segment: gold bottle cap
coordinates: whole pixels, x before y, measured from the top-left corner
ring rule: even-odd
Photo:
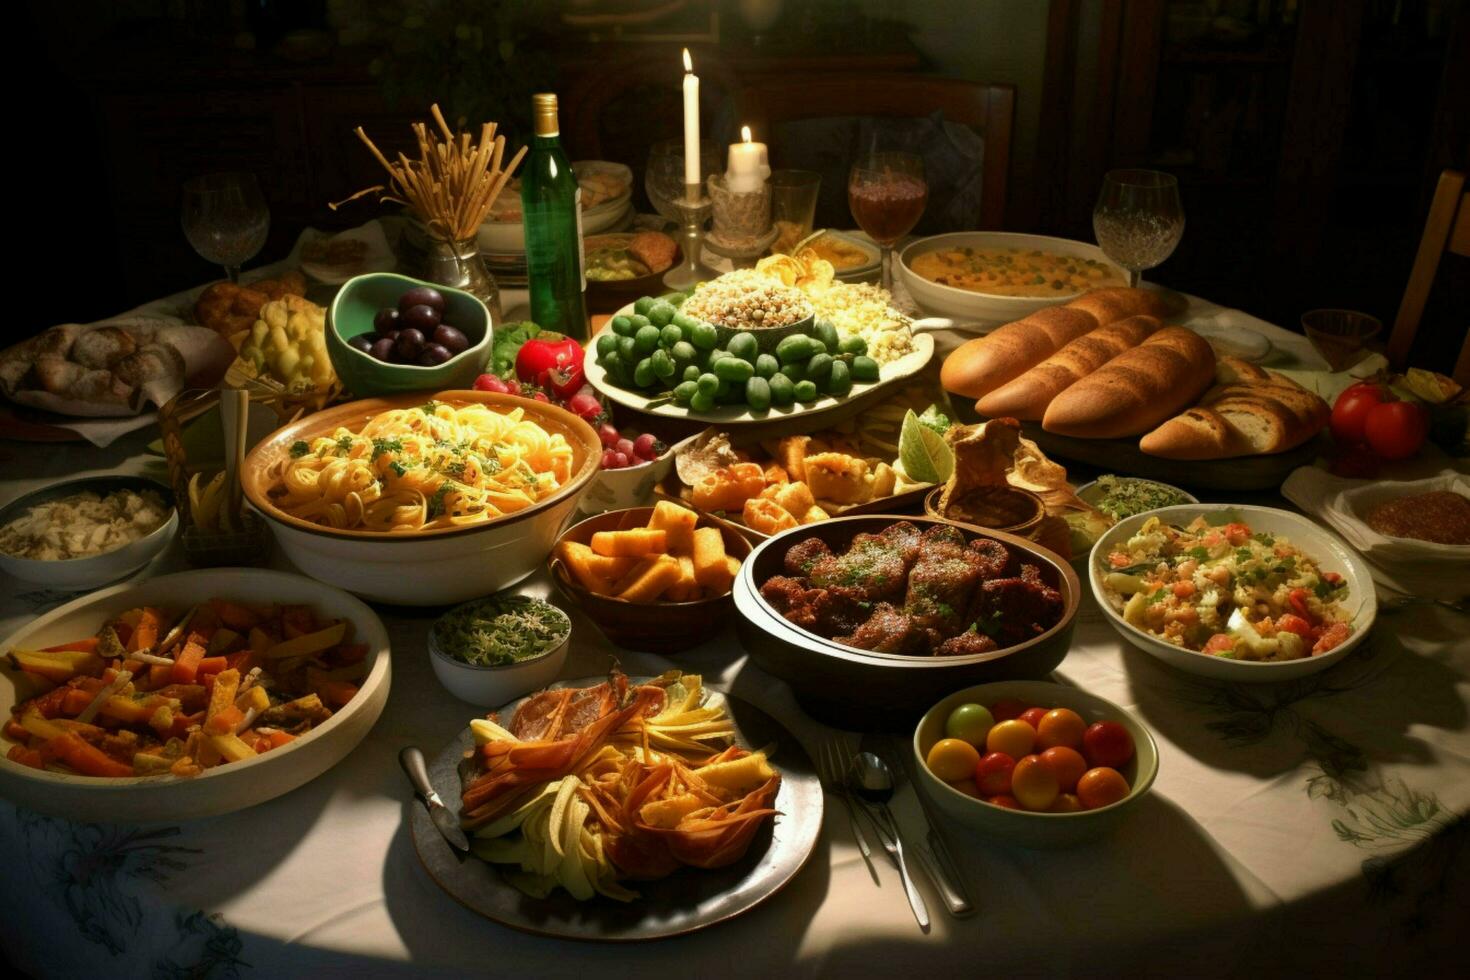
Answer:
[[[533,95],[534,122],[535,134],[539,136],[559,136],[558,108],[557,95],[553,93],[538,93]]]

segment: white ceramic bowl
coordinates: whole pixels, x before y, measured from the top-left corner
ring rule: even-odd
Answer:
[[[1183,489],[1170,484],[1138,477],[1125,476],[1120,474],[1115,474],[1120,479],[1151,484],[1174,492],[1182,496],[1188,503],[1199,504],[1198,498]],[[1078,487],[1075,493],[1078,498],[1096,507],[1102,495],[1100,484],[1098,480],[1093,480]]]
[[[541,566],[584,488],[597,472],[601,448],[595,433],[584,421],[560,408],[514,396],[474,391],[456,391],[361,400],[327,409],[280,429],[254,448],[247,458],[244,484],[247,497],[270,525],[279,547],[295,566],[307,574],[372,600],[402,605],[444,605],[490,594],[521,580]],[[572,476],[560,489],[536,504],[501,518],[455,528],[397,534],[359,530],[335,530],[289,515],[273,505],[268,495],[271,467],[288,453],[292,443],[343,426],[358,432],[366,421],[386,410],[419,404],[429,398],[455,405],[479,403],[507,408],[520,407],[546,428],[563,433],[576,453]]]
[[[1280,509],[1245,505],[1189,504],[1159,509],[1122,520],[1098,539],[1090,554],[1088,575],[1094,596],[1112,626],[1125,640],[1166,663],[1189,673],[1219,680],[1242,682],[1270,682],[1296,679],[1325,669],[1344,658],[1364,640],[1374,624],[1377,606],[1375,589],[1366,562],[1331,533],[1305,517]],[[1126,622],[1110,601],[1103,583],[1108,570],[1107,555],[1130,537],[1150,516],[1181,527],[1200,516],[1229,514],[1255,531],[1285,538],[1323,571],[1335,572],[1345,577],[1349,593],[1340,603],[1350,615],[1353,632],[1347,641],[1323,654],[1290,661],[1260,662],[1227,659],[1174,646]]]
[[[898,257],[898,271],[910,295],[926,313],[977,321],[983,324],[1002,324],[1021,319],[1037,310],[1073,300],[1081,293],[1073,293],[1042,297],[1023,297],[994,295],[938,284],[919,275],[910,268],[913,259],[928,252],[961,247],[1039,249],[1057,254],[1098,260],[1116,268],[1126,284],[1127,275],[1107,258],[1098,246],[1078,241],[1039,235],[997,232],[957,232],[916,240],[901,250]]]
[[[565,638],[547,653],[532,659],[502,666],[480,666],[468,664],[445,651],[438,640],[436,623],[429,633],[427,643],[431,665],[438,680],[455,697],[472,704],[488,707],[501,705],[546,687],[559,676],[569,654],[572,622],[567,617]]]
[[[91,491],[101,495],[122,489],[137,491],[152,490],[158,493],[172,509],[167,520],[148,535],[114,550],[97,555],[63,560],[45,560],[20,558],[0,552],[0,571],[21,580],[59,590],[78,591],[94,588],[120,579],[147,564],[168,546],[178,529],[179,519],[172,491],[168,487],[147,478],[126,476],[100,476],[67,481],[49,485],[20,497],[0,509],[0,528],[20,517],[30,507],[85,491]]]
[[[584,237],[614,228],[627,217],[632,210],[631,192],[632,172],[626,165],[607,161],[577,161],[572,164],[573,169],[579,176],[591,171],[609,173],[622,178],[628,189],[626,193],[585,209],[582,214],[582,230]],[[525,250],[524,227],[522,221],[498,221],[488,220],[479,227],[477,239],[481,251],[500,255],[523,254]]]
[[[1099,837],[1113,829],[1150,790],[1158,771],[1158,749],[1149,731],[1127,710],[1081,689],[1045,681],[1002,681],[966,688],[943,699],[922,717],[913,735],[914,766],[923,793],[950,819],[983,837],[1032,848],[1055,848],[1071,846]],[[1136,754],[1120,771],[1131,787],[1127,797],[1106,807],[1070,813],[1051,813],[1014,810],[986,803],[963,793],[932,774],[925,761],[930,748],[944,736],[945,719],[960,704],[975,703],[988,707],[1002,698],[1015,698],[1035,706],[1073,709],[1089,724],[1106,720],[1117,721],[1130,733]]]
[[[168,575],[98,591],[42,615],[6,639],[2,648],[50,646],[91,636],[110,617],[145,604],[177,609],[215,597],[262,604],[284,602],[308,605],[323,616],[350,620],[355,641],[368,644],[368,673],[356,696],[324,723],[290,744],[251,759],[212,768],[196,778],[183,779],[167,776],[100,778],[37,770],[0,757],[0,795],[13,803],[74,821],[139,822],[187,820],[237,811],[282,795],[310,781],[343,759],[367,734],[383,710],[390,690],[391,668],[388,634],[380,620],[367,606],[342,591],[298,575],[254,568],[223,568]],[[19,672],[0,667],[0,714],[7,718],[16,700],[23,700],[29,679]]]

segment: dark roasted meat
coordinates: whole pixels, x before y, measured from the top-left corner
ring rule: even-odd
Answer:
[[[976,632],[964,632],[946,639],[934,652],[939,656],[965,656],[988,652],[998,649],[996,642],[990,637],[984,634]]]
[[[908,521],[902,521],[889,526],[879,535],[897,549],[907,564],[912,564],[917,558],[922,536],[917,526]]]
[[[870,607],[855,590],[839,586],[828,589],[808,588],[802,580],[785,576],[775,576],[761,587],[761,595],[778,612],[794,624],[828,638],[852,632],[870,616]]]
[[[908,655],[923,655],[929,653],[929,636],[912,618],[888,603],[884,602],[877,605],[868,619],[849,635],[837,637],[837,642],[853,647],[872,651]]]
[[[984,563],[983,575],[986,580],[1015,574],[1014,560],[1009,548],[1001,542],[986,538],[978,538],[970,542],[969,548],[981,557]]]
[[[922,628],[930,632],[935,646],[966,627],[970,621],[967,617],[977,587],[983,576],[983,560],[979,555],[965,548],[962,540],[959,546],[938,542],[924,548],[909,575],[904,609]]]
[[[784,567],[787,575],[795,577],[804,577],[810,574],[812,567],[818,560],[831,556],[830,549],[824,541],[818,538],[809,538],[791,547],[787,552],[784,559]]]
[[[844,553],[819,559],[810,569],[810,585],[817,587],[843,587],[853,589],[862,600],[872,602],[900,600],[904,592],[910,563],[895,543],[879,535],[858,534]]]
[[[1020,576],[985,581],[978,593],[974,611],[981,630],[992,636],[1001,647],[1018,644],[1044,632],[1058,622],[1064,609],[1061,594],[1042,580],[1036,565],[1022,565]]]
[[[937,549],[943,551],[962,550],[966,549],[966,541],[963,534],[957,527],[946,525],[935,525],[924,531],[919,540],[919,556],[923,557],[932,553]]]

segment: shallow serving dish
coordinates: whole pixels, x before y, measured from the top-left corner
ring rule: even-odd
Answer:
[[[912,259],[925,253],[958,247],[1037,249],[1065,256],[1073,256],[1100,261],[1116,269],[1126,282],[1127,275],[1107,258],[1098,246],[1079,241],[1040,235],[998,232],[958,232],[918,239],[902,249],[898,256],[898,272],[910,295],[926,313],[978,321],[985,324],[1000,324],[1018,320],[1040,309],[1075,299],[1081,292],[1041,297],[1004,296],[977,292],[936,283],[915,273],[911,267]]]
[[[438,620],[430,630],[427,639],[430,663],[438,680],[454,696],[469,703],[487,707],[497,706],[545,687],[559,676],[569,653],[572,627],[568,617],[564,638],[548,650],[534,657],[504,665],[480,666],[465,662],[445,650],[438,637]]]
[[[633,210],[631,201],[632,171],[624,164],[608,161],[573,161],[572,170],[579,176],[592,172],[606,173],[621,178],[626,188],[622,194],[582,210],[582,235],[590,235],[611,229],[620,224]],[[482,252],[502,255],[525,253],[524,223],[520,220],[492,220],[483,222],[477,232],[477,241]]]
[[[367,735],[386,704],[391,678],[389,639],[383,624],[366,605],[341,591],[299,575],[260,569],[230,568],[179,573],[112,587],[75,600],[39,617],[7,638],[0,649],[50,646],[93,635],[108,618],[146,603],[176,609],[217,597],[261,604],[287,602],[308,605],[324,616],[351,621],[355,640],[368,645],[368,672],[357,695],[327,721],[291,743],[249,760],[213,767],[197,777],[184,779],[168,776],[101,778],[37,770],[0,757],[0,796],[17,804],[73,821],[138,822],[186,820],[232,812],[272,799],[307,783],[340,761]],[[38,692],[26,689],[31,680],[20,672],[0,667],[0,715],[8,718],[13,704]]]
[[[1044,681],[1007,681],[971,687],[949,695],[925,713],[913,733],[914,770],[924,793],[948,819],[985,838],[1033,848],[1067,847],[1095,838],[1112,830],[1150,790],[1158,771],[1158,750],[1150,732],[1132,713],[1102,698],[1075,687]],[[1003,698],[1015,698],[1036,706],[1068,708],[1078,713],[1089,724],[1106,720],[1117,721],[1130,733],[1136,754],[1120,771],[1130,785],[1130,793],[1118,802],[1097,809],[1068,813],[1034,812],[1008,809],[975,799],[934,776],[925,762],[930,748],[944,736],[944,723],[951,711],[966,702],[988,706]]]
[[[1005,487],[985,488],[987,492],[1002,492],[1011,497],[1017,511],[1025,511],[1025,519],[1005,524],[992,525],[964,520],[961,516],[949,516],[938,509],[945,487],[937,485],[924,496],[924,508],[927,516],[991,530],[1001,531],[1025,537],[1038,527],[1046,515],[1044,502],[1035,492],[1005,484]]]
[[[247,457],[242,482],[249,502],[266,518],[284,555],[305,573],[373,600],[406,605],[442,605],[490,594],[522,579],[539,567],[584,488],[598,470],[601,447],[595,432],[585,421],[558,407],[515,396],[477,391],[450,391],[433,394],[431,399],[455,406],[478,403],[506,410],[521,408],[544,429],[564,435],[574,450],[573,475],[562,488],[530,507],[498,519],[458,527],[394,534],[362,530],[336,530],[284,513],[269,498],[271,467],[288,456],[291,445],[343,427],[356,430],[381,412],[423,404],[428,395],[410,394],[349,402],[309,416],[279,430],[257,445]]]
[[[1361,644],[1374,624],[1377,606],[1375,587],[1365,561],[1328,531],[1303,516],[1275,508],[1241,505],[1186,504],[1151,511],[1122,520],[1099,538],[1091,552],[1088,572],[1093,594],[1113,628],[1125,640],[1179,670],[1213,679],[1240,682],[1269,682],[1295,679],[1324,670],[1343,659]],[[1126,622],[1109,599],[1104,584],[1108,554],[1135,533],[1150,516],[1181,527],[1201,516],[1216,518],[1221,523],[1237,519],[1256,531],[1284,537],[1323,570],[1341,573],[1348,585],[1347,597],[1339,601],[1351,617],[1352,634],[1348,640],[1324,654],[1280,662],[1262,662],[1227,659],[1175,646]]]
[[[1078,487],[1075,493],[1078,498],[1095,507],[1099,504],[1103,496],[1103,488],[1098,480],[1092,480]],[[1120,479],[1150,484],[1177,493],[1189,503],[1198,504],[1200,500],[1192,494],[1174,485],[1154,480],[1115,474]]]
[[[21,558],[0,552],[0,571],[21,580],[61,590],[76,591],[93,588],[121,578],[144,566],[168,546],[178,529],[179,517],[173,492],[169,487],[147,478],[131,476],[99,476],[58,482],[25,494],[0,508],[0,528],[22,516],[28,508],[86,491],[104,495],[117,490],[155,490],[172,509],[166,521],[147,535],[114,550],[91,556],[60,560],[45,560]]]
[[[958,657],[910,656],[867,651],[849,647],[795,626],[773,609],[759,594],[760,585],[781,571],[786,550],[799,541],[818,536],[837,552],[859,533],[875,533],[898,521],[910,521],[921,529],[950,522],[928,517],[893,515],[839,517],[791,529],[762,542],[743,564],[734,588],[738,635],[757,666],[789,683],[804,708],[817,719],[850,730],[907,730],[914,717],[935,701],[958,688],[990,680],[1044,677],[1062,661],[1068,650],[1082,591],[1075,570],[1058,556],[1018,536],[956,524],[967,540],[983,537],[1000,541],[1040,568],[1044,578],[1061,592],[1064,604],[1061,620],[1044,633],[1027,642],[987,653]]]
[[[656,272],[628,279],[600,279],[586,278],[586,294],[589,305],[604,307],[613,303],[625,303],[646,295],[660,295],[667,291],[662,281],[664,273],[682,261],[682,249],[676,241],[674,255],[670,265]],[[633,231],[587,236],[584,241],[584,254],[590,254],[599,248],[611,248],[624,249],[635,236]]]
[[[471,387],[489,358],[492,336],[491,317],[483,302],[468,292],[391,273],[373,273],[350,278],[336,294],[326,314],[326,337],[328,353],[339,378],[347,390],[358,397]],[[416,286],[430,286],[445,296],[445,319],[464,333],[470,344],[465,350],[436,367],[387,363],[348,345],[347,340],[361,334],[375,334],[373,320],[380,308],[395,307],[401,294]]]
[[[731,593],[689,602],[634,603],[614,596],[599,595],[588,590],[573,579],[553,549],[548,564],[552,577],[564,595],[581,608],[613,643],[630,649],[661,653],[671,653],[697,646],[719,633],[730,619],[734,608]],[[596,532],[645,526],[654,511],[654,507],[639,507],[598,514],[571,526],[558,540],[587,544]],[[746,563],[751,555],[751,544],[731,526],[701,515],[696,527],[718,527],[721,531],[727,553]]]

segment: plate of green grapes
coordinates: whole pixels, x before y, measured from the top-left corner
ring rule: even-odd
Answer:
[[[691,302],[685,294],[673,293],[658,297],[643,297],[617,311],[587,348],[583,367],[587,380],[610,401],[642,413],[722,425],[769,422],[854,409],[924,368],[935,352],[932,337],[924,333],[906,334],[900,343],[872,343],[862,332],[843,330],[803,309],[768,309],[756,317],[710,309],[710,302]]]

